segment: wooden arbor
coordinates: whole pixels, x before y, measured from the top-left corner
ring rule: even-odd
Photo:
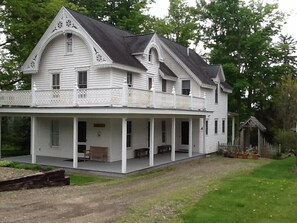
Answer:
[[[266,131],[266,127],[261,123],[253,116],[252,115],[249,119],[242,124],[239,130],[240,132],[240,148],[243,150],[250,148],[251,146],[257,146],[258,152],[260,154],[265,142],[263,135],[263,132]],[[255,138],[258,138],[257,139],[257,144],[255,145]],[[257,131],[258,132],[255,132],[255,127]],[[256,133],[256,137],[255,136]]]

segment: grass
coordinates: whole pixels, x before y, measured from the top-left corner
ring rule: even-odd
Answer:
[[[103,183],[112,181],[114,179],[98,176],[92,176],[74,175],[69,175],[70,179],[70,183],[73,185],[81,186],[93,183]]]
[[[0,161],[0,167],[8,167],[13,168],[20,169],[35,170],[48,171],[53,169],[53,167],[49,166],[44,166],[37,164],[26,164],[17,162],[2,160],[4,161]]]
[[[271,223],[286,222],[296,222],[297,212],[296,214],[297,202],[297,173],[291,170],[295,164],[295,156],[287,159],[274,161],[257,169],[250,173],[244,174],[240,176],[230,177],[221,181],[219,185],[206,195],[187,213],[183,217],[184,222],[202,222],[207,223],[218,222],[222,223],[226,222],[230,223],[243,222]]]

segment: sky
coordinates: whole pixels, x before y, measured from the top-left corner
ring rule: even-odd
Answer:
[[[291,16],[286,19],[286,23],[283,28],[282,34],[288,34],[292,36],[296,41],[297,39],[297,29],[296,25],[297,19],[297,1],[295,0],[263,0],[263,2],[272,3],[278,3],[280,11],[291,14]],[[155,0],[156,2],[155,4],[151,6],[150,14],[160,17],[164,17],[168,14],[169,0]],[[195,0],[185,0],[187,1],[189,5],[194,6],[195,6]]]

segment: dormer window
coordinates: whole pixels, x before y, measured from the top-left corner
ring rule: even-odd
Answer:
[[[156,49],[155,48],[151,48],[149,51],[148,60],[150,63],[154,64],[158,63],[159,59],[158,58],[158,53]]]
[[[66,53],[72,53],[72,33],[67,33],[66,36]]]
[[[218,88],[219,88],[217,84],[215,91],[215,104],[218,104]]]

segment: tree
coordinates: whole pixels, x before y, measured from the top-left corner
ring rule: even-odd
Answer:
[[[136,34],[142,33],[147,31],[147,27],[146,22],[150,19],[149,15],[144,14],[148,9],[148,5],[155,0],[108,0],[104,1],[92,0],[70,0],[68,1],[88,9],[88,14],[90,17],[104,21],[119,28],[129,31]]]
[[[20,73],[19,69],[22,64],[29,55],[49,25],[56,14],[63,5],[76,9],[80,9],[73,4],[69,4],[66,0],[21,0],[23,1],[15,0],[0,0],[0,27],[4,27],[0,30],[0,34],[4,34],[6,38],[0,43],[0,89],[12,89],[16,87],[21,88],[19,87],[26,88],[30,83],[29,76],[24,76]]]
[[[294,76],[289,74],[282,77],[282,80],[277,84],[274,99],[277,115],[278,120],[281,124],[280,125],[284,129],[289,129],[296,126],[295,125],[295,124],[297,120],[297,80]]]
[[[214,64],[222,64],[227,79],[233,87],[233,92],[230,96],[229,103],[229,110],[239,112],[241,117],[245,118],[251,114],[264,112],[271,107],[271,99],[275,85],[283,74],[279,64],[280,58],[282,54],[276,44],[272,44],[272,38],[280,33],[284,16],[278,9],[277,4],[264,4],[258,0],[252,0],[247,3],[241,0],[212,0],[208,3],[202,0],[197,5],[201,10],[201,17],[205,21],[203,27],[204,35],[202,39],[205,46],[211,49],[210,58],[210,62]]]

